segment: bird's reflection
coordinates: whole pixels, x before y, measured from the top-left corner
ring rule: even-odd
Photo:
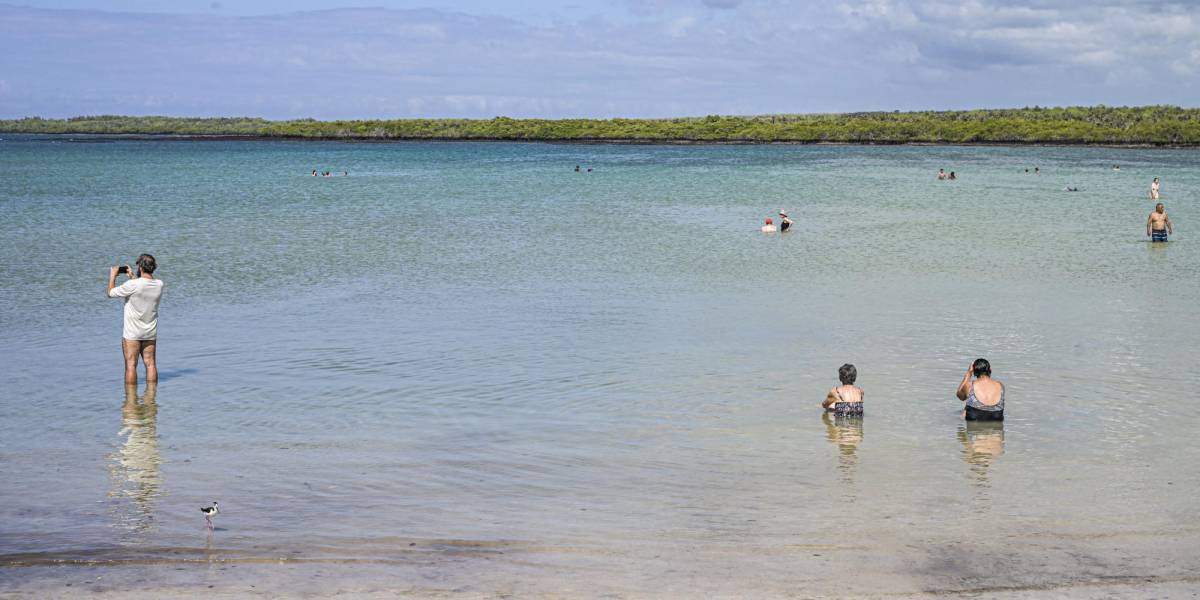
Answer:
[[[958,431],[958,438],[963,447],[962,454],[963,459],[968,465],[977,483],[984,485],[988,484],[988,472],[991,466],[1004,452],[1004,434],[1003,421],[968,421],[960,424]]]
[[[844,481],[848,483],[853,481],[858,459],[857,453],[858,447],[863,439],[863,416],[834,416],[827,411],[821,416],[826,427],[827,439],[838,448],[838,467]]]
[[[137,385],[126,385],[122,412],[122,427],[118,435],[123,438],[121,445],[110,457],[109,467],[113,485],[110,497],[119,498],[129,498],[132,502],[132,511],[123,505],[118,508],[118,520],[121,525],[135,532],[143,532],[153,528],[156,507],[160,492],[161,483],[160,468],[161,460],[156,423],[157,412],[156,397],[156,383],[148,383],[143,394],[139,397]]]

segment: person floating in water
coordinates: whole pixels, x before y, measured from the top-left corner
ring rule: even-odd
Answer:
[[[1040,169],[1039,167],[1035,167],[1034,169],[1034,173],[1036,174],[1040,174]]]
[[[957,178],[955,172],[951,171],[947,178],[949,180],[957,180]]]
[[[760,229],[764,233],[773,233],[777,231],[776,227],[773,223],[772,219],[768,217],[765,221],[765,225]]]
[[[1116,164],[1113,164],[1111,169],[1115,171],[1120,170],[1120,166]]]
[[[1146,226],[1146,230],[1147,236],[1151,237],[1151,242],[1168,242],[1168,234],[1173,234],[1173,226],[1164,208],[1164,204],[1158,203],[1155,208],[1154,212],[1150,213]]]
[[[959,399],[965,402],[964,417],[966,421],[1002,421],[1004,417],[1004,395],[1005,387],[1002,383],[991,378],[991,369],[990,364],[986,359],[978,358],[968,368],[957,390],[956,394]]]
[[[862,389],[854,385],[857,377],[857,371],[855,365],[846,363],[838,369],[838,375],[841,385],[833,388],[827,393],[827,397],[822,403],[822,407],[828,411],[832,411],[837,416],[863,416],[863,401],[865,393]]]
[[[937,176],[937,180],[943,180],[947,179],[947,176],[943,169],[939,169],[938,172]]]
[[[779,212],[780,219],[779,230],[780,232],[784,232],[788,231],[793,224],[793,222],[788,216],[785,210],[781,209]]]
[[[318,173],[316,169],[313,169],[312,172],[312,176],[316,177],[317,175],[318,177]]]
[[[1160,195],[1160,185],[1159,178],[1155,177],[1152,182],[1150,190],[1150,199],[1154,200],[1158,200]]]
[[[578,172],[577,173],[581,171],[581,167],[580,165],[576,165],[574,168],[574,172]]]
[[[1075,192],[1079,191],[1079,188],[1070,186],[1065,187],[1065,191],[1071,192]]]

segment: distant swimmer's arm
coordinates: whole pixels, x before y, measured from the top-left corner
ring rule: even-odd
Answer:
[[[822,407],[826,409],[831,409],[837,400],[836,388],[830,390],[827,394],[826,400],[822,403]]]
[[[969,391],[971,378],[973,374],[973,363],[968,368],[965,375],[956,392],[956,396],[963,401],[967,399]]]

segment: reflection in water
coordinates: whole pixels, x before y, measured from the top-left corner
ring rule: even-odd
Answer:
[[[863,439],[863,416],[834,416],[829,412],[824,412],[822,418],[826,428],[828,440],[838,447],[838,468],[842,475],[845,482],[852,483],[858,460],[857,453],[858,447]]]
[[[124,506],[119,508],[119,524],[133,531],[143,532],[152,528],[157,501],[160,495],[160,467],[161,459],[156,424],[157,411],[156,398],[156,383],[148,383],[143,395],[139,398],[137,385],[127,385],[122,410],[122,428],[118,434],[125,438],[119,449],[110,456],[109,468],[113,486],[110,497],[129,497],[135,510],[125,513]]]
[[[977,483],[988,484],[988,470],[992,464],[1004,452],[1004,436],[1003,421],[967,421],[960,424],[958,431],[958,439],[963,445],[962,459],[969,465]]]

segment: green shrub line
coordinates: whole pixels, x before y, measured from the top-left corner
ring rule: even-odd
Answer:
[[[26,118],[0,121],[0,133],[205,136],[345,140],[505,140],[509,141],[730,143],[973,144],[1200,145],[1200,109],[1169,106],[1120,107],[1095,106],[947,111],[883,112],[742,116],[717,116],[653,119],[514,119],[502,116],[491,119],[424,119],[319,121],[311,119],[272,121],[260,118],[217,118],[101,116],[85,116],[62,119]]]

